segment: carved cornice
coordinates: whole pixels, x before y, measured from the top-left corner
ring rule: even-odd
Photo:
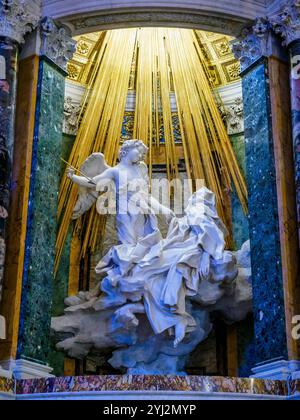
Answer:
[[[233,52],[235,56],[235,58],[240,60],[241,64],[241,70],[244,71],[245,70],[261,57],[267,57],[271,55],[272,51],[272,44],[271,40],[272,36],[271,29],[271,24],[268,18],[258,18],[255,22],[254,26],[244,29],[239,37],[231,43]]]
[[[16,42],[20,44],[24,43],[24,36],[29,32],[35,29],[38,25],[40,17],[32,13],[29,8],[28,4],[26,0],[0,0],[0,35],[11,39]]]
[[[286,6],[280,14],[272,20],[272,26],[274,30],[277,34],[280,34],[283,39],[283,45],[287,46],[296,40],[300,40],[300,0],[290,0]]]
[[[119,26],[121,27],[131,25],[148,25],[146,26],[155,25],[176,25],[182,27],[200,28],[204,28],[209,31],[219,31],[230,34],[239,33],[243,25],[240,21],[236,21],[220,17],[214,17],[198,13],[171,12],[155,11],[147,11],[143,12],[128,12],[104,14],[93,16],[89,16],[82,18],[71,19],[69,22],[77,33],[82,32],[90,28],[93,30],[95,28],[106,28]]]
[[[69,28],[63,26],[59,27],[54,21],[53,19],[47,17],[42,20],[41,26],[42,46],[41,50],[41,54],[47,57],[51,60],[58,66],[66,72],[68,61],[72,58],[74,53],[76,50],[76,42],[71,36],[71,32]]]

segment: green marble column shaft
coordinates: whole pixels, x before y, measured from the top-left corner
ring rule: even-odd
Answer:
[[[65,73],[54,64],[41,57],[39,75],[33,153],[27,232],[22,293],[20,325],[17,358],[23,358],[39,362],[46,363],[49,350],[49,341],[53,291],[53,278],[57,224],[57,211],[61,161],[63,112],[64,108]]]

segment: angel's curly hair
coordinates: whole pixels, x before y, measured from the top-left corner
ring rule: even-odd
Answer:
[[[142,140],[126,140],[122,145],[120,149],[119,156],[119,160],[121,161],[129,152],[131,150],[135,148],[139,148],[144,157],[144,155],[146,155],[149,149],[148,148],[143,142]]]

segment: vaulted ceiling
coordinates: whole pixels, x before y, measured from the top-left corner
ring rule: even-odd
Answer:
[[[228,36],[204,31],[196,31],[198,41],[206,61],[206,65],[211,81],[215,87],[221,87],[238,80],[240,73],[240,67],[239,63],[232,54],[229,42],[232,38]],[[78,82],[84,85],[87,83],[93,58],[94,49],[101,35],[99,32],[76,37],[77,49],[73,59],[69,62],[68,67],[69,79],[75,82]]]

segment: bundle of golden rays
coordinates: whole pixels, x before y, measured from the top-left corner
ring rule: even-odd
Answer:
[[[134,118],[133,138],[140,139],[149,147],[149,170],[151,179],[153,163],[153,152],[155,148],[164,147],[167,174],[169,181],[178,177],[178,158],[174,136],[173,117],[170,99],[171,92],[175,92],[181,137],[187,174],[190,179],[205,179],[206,186],[216,194],[218,212],[225,222],[228,203],[228,192],[234,186],[244,211],[247,212],[247,191],[246,184],[215,100],[205,67],[201,49],[194,31],[182,29],[147,28],[119,30],[102,33],[95,48],[89,83],[83,103],[80,128],[68,162],[74,167],[79,168],[89,155],[95,152],[103,152],[109,165],[114,165],[117,160],[129,86],[131,79],[133,66],[135,66],[135,76],[136,104]],[[59,217],[60,223],[57,241],[56,270],[60,260],[72,217],[72,212],[77,199],[78,188],[65,176],[62,182],[59,198]],[[76,229],[82,232],[82,258],[88,250],[94,251],[98,239],[105,227],[105,218],[98,216],[95,207],[77,222]],[[163,147],[160,141],[161,119],[163,121],[164,141]]]

